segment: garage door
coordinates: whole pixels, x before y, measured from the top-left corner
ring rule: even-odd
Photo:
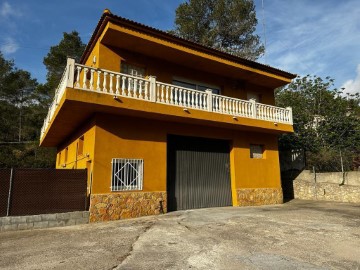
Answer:
[[[168,206],[169,211],[199,208],[212,207],[228,206],[232,205],[230,178],[229,141],[194,137],[188,137],[169,135],[168,140],[167,180]]]

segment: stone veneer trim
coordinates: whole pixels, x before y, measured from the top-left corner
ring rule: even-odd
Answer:
[[[283,203],[283,193],[281,188],[244,188],[236,190],[238,203],[238,206],[257,206],[262,205],[279,204]]]
[[[90,222],[94,222],[115,220],[139,217],[141,216],[156,215],[167,212],[167,192],[133,192],[125,191],[125,192],[102,194],[92,194],[90,198]]]

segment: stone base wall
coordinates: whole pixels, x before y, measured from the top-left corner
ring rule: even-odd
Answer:
[[[360,186],[345,185],[341,185],[332,183],[316,183],[308,181],[300,180],[293,181],[294,193],[294,198],[308,200],[315,200],[334,201],[339,202],[360,203]]]
[[[85,224],[89,223],[89,212],[85,211],[78,211],[72,212],[50,214],[31,215],[25,216],[18,216],[0,217],[0,231],[12,231],[19,230],[38,229],[56,227],[68,226],[81,224]]]
[[[166,192],[130,192],[126,191],[124,192],[105,194],[92,194],[90,198],[90,222],[94,222],[115,220],[131,218],[150,215],[156,215],[167,212],[167,196]]]
[[[237,189],[237,193],[238,205],[241,206],[254,206],[274,204],[279,204],[283,203],[283,196],[282,189],[280,188],[246,188],[242,189]]]

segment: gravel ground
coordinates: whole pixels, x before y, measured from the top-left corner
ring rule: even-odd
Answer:
[[[48,229],[0,233],[0,269],[356,269],[360,270],[360,205],[340,203],[293,200],[283,205],[252,207],[235,207],[200,209],[174,212],[159,216],[146,217],[135,219]]]

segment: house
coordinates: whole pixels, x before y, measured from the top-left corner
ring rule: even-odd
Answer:
[[[168,33],[116,16],[105,9],[79,63],[69,58],[66,68],[41,132],[41,146],[57,147],[57,169],[87,168],[88,172],[88,194],[90,198],[90,221],[110,220],[156,214],[168,211],[206,207],[275,204],[282,202],[278,149],[278,134],[293,132],[291,108],[274,107],[274,89],[290,82],[295,75],[258,63],[241,58],[176,37]]]

